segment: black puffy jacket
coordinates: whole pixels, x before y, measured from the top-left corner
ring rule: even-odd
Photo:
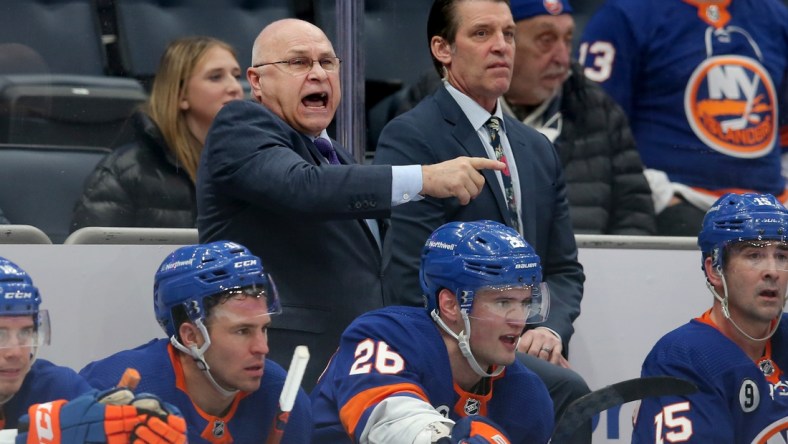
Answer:
[[[623,109],[595,83],[583,76],[580,65],[572,64],[572,74],[564,84],[560,108],[563,118],[563,129],[555,142],[555,146],[563,165],[572,222],[576,234],[600,234],[651,235],[657,232],[651,190],[643,173],[643,166]]]
[[[132,118],[137,140],[116,149],[100,162],[86,181],[85,191],[76,204],[71,231],[88,226],[195,228],[196,214],[195,188],[186,171],[178,167],[174,157],[166,145],[156,124],[145,113],[137,112]]]

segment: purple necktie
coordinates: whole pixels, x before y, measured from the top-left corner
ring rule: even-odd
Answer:
[[[313,141],[321,154],[328,160],[330,164],[335,165],[341,164],[338,158],[335,150],[331,142],[323,138],[318,137]]]

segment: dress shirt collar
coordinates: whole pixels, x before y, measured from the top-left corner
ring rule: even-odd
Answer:
[[[476,131],[480,131],[492,115],[472,99],[454,87],[443,78],[444,86],[458,104]],[[493,115],[501,119],[501,126],[505,132],[505,126],[501,104],[498,97],[496,104],[496,108]]]
[[[314,142],[317,138],[321,138],[331,142],[331,140],[327,133],[326,129],[325,129],[321,131],[321,133],[316,137],[311,137],[311,136],[308,138]]]

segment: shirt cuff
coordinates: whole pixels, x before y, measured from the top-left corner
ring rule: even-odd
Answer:
[[[417,201],[424,198],[420,194],[423,184],[422,173],[422,169],[420,165],[408,165],[406,166],[392,166],[392,193],[391,200],[392,206],[398,205],[412,201]]]

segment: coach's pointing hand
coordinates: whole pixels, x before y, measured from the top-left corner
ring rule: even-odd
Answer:
[[[471,157],[460,157],[436,164],[422,166],[422,178],[423,182],[421,195],[439,198],[456,197],[462,205],[466,205],[479,194],[485,182],[484,178],[478,170],[483,169],[503,170],[507,166],[499,161],[485,158]]]

